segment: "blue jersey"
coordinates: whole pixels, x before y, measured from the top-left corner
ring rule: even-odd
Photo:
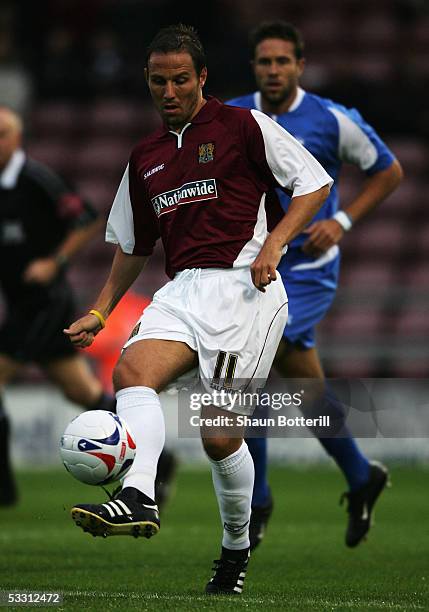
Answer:
[[[349,162],[358,166],[369,176],[390,166],[395,158],[392,153],[370,125],[369,126],[355,109],[349,109],[328,99],[306,92],[299,87],[297,97],[287,113],[270,116],[307,148],[334,180],[330,193],[324,204],[312,221],[332,218],[339,206],[338,197],[338,179],[343,162]],[[260,91],[230,100],[227,104],[244,108],[262,110]],[[300,247],[308,237],[302,233],[291,242],[290,248]],[[286,212],[290,198],[279,189],[279,197]]]

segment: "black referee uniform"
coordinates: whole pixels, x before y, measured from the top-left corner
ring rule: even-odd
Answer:
[[[24,282],[23,274],[29,263],[40,258],[52,257],[70,232],[75,229],[92,223],[97,217],[96,211],[79,196],[71,191],[58,176],[41,163],[26,157],[13,180],[2,181],[0,188],[0,284],[6,308],[6,317],[0,324],[0,352],[20,362],[46,363],[61,357],[74,354],[75,350],[62,331],[73,319],[75,306],[72,292],[65,275],[64,266],[49,285]]]

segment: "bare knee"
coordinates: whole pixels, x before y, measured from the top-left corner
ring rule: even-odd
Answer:
[[[151,386],[145,380],[144,372],[137,368],[133,362],[122,358],[116,365],[113,371],[113,384],[116,392],[122,389],[134,386]]]
[[[129,378],[128,366],[122,361],[119,361],[115,366],[113,370],[112,377],[113,385],[116,392],[131,385],[126,384],[126,382]]]
[[[243,442],[241,438],[218,437],[220,438],[210,437],[206,438],[202,436],[202,441],[205,451],[211,460],[219,461],[229,456],[238,450]]]

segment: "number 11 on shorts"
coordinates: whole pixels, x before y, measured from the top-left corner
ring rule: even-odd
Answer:
[[[220,385],[221,376],[224,369],[225,363],[226,363],[225,373],[222,387],[226,388],[231,388],[232,386],[238,359],[238,354],[228,353],[224,351],[219,351],[217,358],[212,381],[212,385]]]

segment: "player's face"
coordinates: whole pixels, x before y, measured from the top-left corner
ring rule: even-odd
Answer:
[[[298,83],[304,67],[304,59],[296,59],[294,45],[292,42],[274,38],[261,41],[256,47],[253,65],[256,83],[262,95],[262,98],[272,106],[276,107],[288,102],[292,102],[295,96]]]
[[[20,132],[16,124],[12,115],[6,111],[0,111],[0,168],[3,168],[8,162],[14,152],[20,145],[21,139]]]
[[[146,77],[152,98],[156,107],[165,123],[173,130],[178,131],[196,115],[203,104],[202,89],[205,83],[208,69],[204,68],[199,76],[196,71],[190,54],[186,52],[162,53],[151,53],[146,72]]]

